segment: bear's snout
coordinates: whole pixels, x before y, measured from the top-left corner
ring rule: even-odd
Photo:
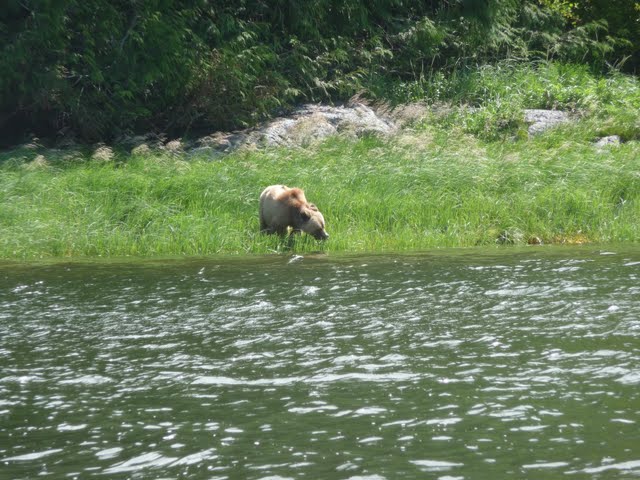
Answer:
[[[319,232],[318,233],[315,237],[316,239],[321,240],[326,240],[329,238],[329,234],[325,231],[323,230]]]

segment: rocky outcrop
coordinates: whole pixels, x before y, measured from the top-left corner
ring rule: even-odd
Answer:
[[[373,108],[358,100],[342,106],[308,104],[300,106],[289,115],[272,119],[254,128],[229,132],[216,132],[194,140],[170,139],[163,135],[153,134],[120,137],[113,146],[125,150],[134,155],[146,155],[155,150],[176,156],[201,157],[213,159],[236,150],[275,147],[306,147],[329,137],[338,135],[356,138],[372,135],[387,136],[400,132],[425,119],[449,114],[457,108],[463,108],[472,116],[474,111],[471,107],[439,106],[419,102],[395,106],[377,105]],[[525,109],[523,121],[529,125],[528,130],[529,135],[535,135],[550,128],[572,121],[572,117],[566,112],[556,110]],[[109,162],[115,158],[112,147],[99,144],[94,149],[92,156],[93,161]],[[596,146],[616,145],[621,141],[617,136],[611,136],[598,140]],[[27,151],[31,143],[21,147]],[[40,150],[34,142],[33,149]]]
[[[241,148],[277,147],[279,146],[303,147],[331,136],[339,134],[355,137],[362,137],[368,135],[387,135],[395,131],[396,127],[393,122],[377,115],[375,111],[363,104],[357,103],[348,106],[304,105],[293,112],[290,116],[276,118],[254,129],[232,132],[218,132],[198,139],[191,150],[192,154],[213,154],[226,153]]]
[[[340,106],[307,104],[300,107],[287,116],[275,118],[251,129],[228,132],[216,132],[193,141],[172,140],[167,142],[165,138],[151,135],[122,138],[119,144],[135,153],[147,153],[149,148],[177,154],[186,152],[190,156],[216,158],[221,155],[243,148],[249,149],[275,147],[305,147],[332,136],[339,135],[357,138],[370,135],[387,136],[395,133],[418,121],[422,120],[438,109],[423,103],[415,103],[391,107],[384,105],[373,108],[359,101]],[[531,109],[524,111],[524,121],[530,124],[528,131],[530,135],[535,135],[547,129],[571,121],[570,115],[564,111]]]

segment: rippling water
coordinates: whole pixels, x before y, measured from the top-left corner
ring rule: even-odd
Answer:
[[[31,265],[0,265],[0,478],[54,478],[215,479],[302,478],[370,479],[631,478],[640,477],[640,247],[603,251],[592,247],[513,250],[457,250],[418,255],[354,257],[295,257],[131,263]]]

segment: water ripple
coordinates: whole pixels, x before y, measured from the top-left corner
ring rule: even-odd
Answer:
[[[163,264],[25,265],[0,270],[0,460],[6,478],[111,476],[115,478],[345,478],[360,479],[425,478],[521,478],[540,474],[550,478],[561,475],[638,476],[640,469],[637,453],[640,370],[640,250],[620,251],[608,256],[595,249],[530,249],[481,253],[476,250],[400,256],[273,258],[219,261],[203,259]]]

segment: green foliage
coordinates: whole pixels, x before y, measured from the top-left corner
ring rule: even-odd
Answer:
[[[479,68],[460,68],[447,75],[440,71],[413,81],[378,85],[374,91],[377,96],[389,98],[395,103],[401,103],[422,100],[433,106],[435,112],[426,123],[435,123],[450,128],[461,128],[464,132],[473,134],[488,140],[521,136],[526,128],[523,118],[523,109],[556,109],[580,114],[585,121],[590,121],[595,136],[617,135],[627,140],[640,139],[640,83],[637,77],[613,72],[608,75],[594,75],[587,65],[566,64],[555,62],[540,62],[536,64],[521,65],[502,62],[496,66],[489,65]]]
[[[51,136],[71,132],[86,140],[108,139],[124,132],[153,130],[179,134],[198,128],[225,129],[252,124],[268,115],[302,101],[342,100],[358,92],[370,92],[381,82],[404,82],[449,75],[462,68],[505,61],[557,60],[586,63],[597,70],[612,65],[632,70],[638,67],[639,38],[637,1],[629,0],[604,1],[516,0],[426,0],[298,0],[149,0],[8,0],[0,13],[0,129],[4,142],[15,142],[28,133]]]
[[[21,125],[47,132],[72,129],[87,139],[98,139],[117,124],[134,127],[140,118],[152,123],[158,116],[178,103],[197,63],[200,41],[192,33],[193,14],[187,15],[191,11],[170,0],[141,2],[122,0],[114,2],[65,0],[52,0],[34,3],[14,1],[12,10],[3,18],[1,67],[4,73],[0,85],[0,105],[8,125]]]
[[[111,163],[64,161],[47,152],[49,164],[37,167],[27,163],[5,161],[0,167],[0,258],[22,259],[47,257],[195,255],[325,251],[338,252],[414,250],[450,246],[494,245],[503,242],[523,244],[530,241],[549,243],[640,241],[640,216],[639,142],[630,142],[602,153],[591,144],[593,131],[580,127],[557,130],[528,141],[483,143],[452,128],[425,128],[387,142],[368,138],[357,142],[333,140],[311,150],[280,150],[242,153],[214,162],[198,157],[188,162],[159,152]],[[331,238],[324,244],[306,236],[290,239],[258,234],[258,196],[265,185],[278,182],[301,186],[323,212]]]
[[[596,42],[590,41],[590,45],[597,50],[605,49],[609,53],[615,51],[616,59],[621,63],[629,63],[632,69],[636,69],[640,63],[640,3],[636,0],[540,0],[551,9],[560,14],[576,28],[576,37],[584,37],[585,32],[593,39],[594,37],[588,31],[599,33],[601,38]],[[577,44],[583,44],[579,40]]]

